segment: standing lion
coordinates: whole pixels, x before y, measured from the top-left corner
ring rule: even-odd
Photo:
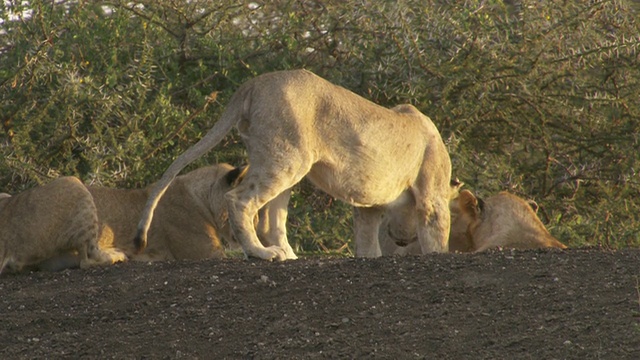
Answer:
[[[422,253],[447,251],[450,221],[448,203],[451,163],[446,147],[435,124],[411,105],[402,105],[389,109],[373,103],[306,70],[295,70],[269,73],[257,77],[243,84],[233,96],[221,118],[204,137],[175,160],[156,184],[145,207],[134,242],[140,252],[147,246],[147,235],[157,205],[167,188],[183,168],[216,146],[235,126],[247,148],[250,166],[242,183],[225,195],[233,234],[247,257],[281,260],[296,258],[286,250],[287,241],[285,222],[287,211],[286,205],[291,188],[305,177],[325,192],[354,206],[354,222],[356,257],[376,257],[382,255],[378,239],[378,231],[384,211],[399,214],[391,219],[390,228],[402,227],[408,214],[417,225],[417,233]],[[260,241],[254,225],[257,213],[270,202],[268,217],[274,220],[269,228],[269,243],[277,243],[266,247]]]

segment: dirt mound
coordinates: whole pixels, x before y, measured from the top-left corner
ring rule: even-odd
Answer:
[[[557,359],[640,359],[640,250],[608,251],[585,249],[562,251],[500,251],[463,255],[444,254],[421,257],[362,259],[311,257],[280,263],[230,259],[193,262],[127,263],[107,268],[21,275],[0,276],[0,359],[65,358],[180,358],[189,359],[250,358],[255,359],[318,358]]]

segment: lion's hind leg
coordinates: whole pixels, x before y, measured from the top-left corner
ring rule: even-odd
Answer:
[[[97,265],[102,266],[115,264],[115,263],[127,261],[127,257],[125,253],[117,249],[113,248],[106,249],[102,249],[96,244],[94,245],[90,244],[87,248],[87,260],[83,263],[81,260],[81,267],[85,267]]]
[[[121,262],[127,261],[127,257],[125,253],[115,248],[105,249],[101,249],[98,245],[96,240],[89,240],[77,249],[80,259],[80,268],[86,268],[94,266],[106,266]]]
[[[285,192],[302,179],[306,172],[297,172],[298,176],[286,171],[275,171],[266,166],[254,166],[257,162],[250,161],[251,165],[244,180],[235,188],[225,194],[229,216],[230,223],[235,237],[242,247],[246,257],[253,257],[268,260],[284,260],[292,258],[287,250],[277,245],[263,246],[258,237],[254,224],[254,220],[259,210]],[[286,237],[286,229],[283,222],[274,230],[283,231],[276,240],[283,241]]]
[[[71,233],[67,235],[68,237],[69,248],[76,250],[78,254],[80,268],[87,268],[93,266],[98,266],[111,265],[115,263],[128,260],[125,253],[117,249],[103,249],[99,247],[99,241],[100,227],[98,219],[97,210],[91,196],[89,201],[85,201],[77,210],[77,214],[69,226]]]
[[[41,262],[34,266],[38,271],[56,272],[61,271],[67,269],[80,268],[80,257],[76,252],[72,251],[65,251],[55,256],[45,260]]]
[[[297,259],[296,255],[288,241],[286,230],[286,223],[288,212],[288,204],[291,194],[291,190],[289,189],[279,195],[259,210],[259,221],[256,228],[257,234],[262,244],[266,246],[275,245],[281,248],[285,253],[286,259],[292,260]]]

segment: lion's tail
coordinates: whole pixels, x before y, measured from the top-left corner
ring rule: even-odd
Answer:
[[[133,241],[137,253],[143,252],[147,245],[147,233],[150,227],[155,209],[159,201],[173,180],[180,172],[185,167],[192,162],[206,153],[222,141],[225,137],[237,123],[250,104],[246,95],[249,92],[250,86],[243,86],[233,95],[225,111],[219,121],[194,145],[188,149],[176,159],[174,161],[165,172],[162,177],[153,187],[144,209],[139,223],[138,223],[136,236]]]

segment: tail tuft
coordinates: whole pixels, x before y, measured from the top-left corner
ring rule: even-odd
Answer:
[[[136,254],[140,254],[146,248],[147,244],[147,234],[142,230],[138,230],[138,231],[133,241],[135,248],[135,250]]]
[[[227,185],[231,186],[232,188],[237,186],[242,180],[245,176],[248,170],[248,165],[244,165],[246,166],[237,167],[229,171],[224,177],[227,183]]]

